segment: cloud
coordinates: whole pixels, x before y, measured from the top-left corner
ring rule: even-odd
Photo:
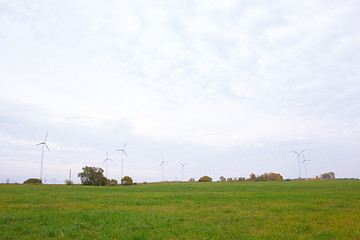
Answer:
[[[139,154],[134,146],[134,167],[141,173],[148,171],[148,178],[160,169],[150,167],[163,152],[179,161],[177,148],[183,148],[190,155],[189,159],[198,164],[193,173],[212,171],[216,175],[219,156],[226,156],[229,166],[233,164],[246,173],[252,169],[284,169],[279,163],[289,156],[278,153],[284,149],[302,148],[302,145],[324,148],[341,144],[337,149],[339,159],[346,149],[356,149],[359,133],[359,58],[358,54],[360,35],[356,25],[360,6],[356,1],[334,2],[303,2],[299,3],[235,1],[218,2],[214,1],[179,1],[163,3],[141,1],[109,2],[100,5],[97,1],[68,1],[42,4],[24,1],[2,1],[0,9],[0,50],[1,78],[0,141],[8,144],[0,149],[4,154],[12,152],[17,147],[42,139],[47,129],[56,155],[51,160],[72,164],[69,159],[85,159],[80,163],[97,163],[107,149],[117,147],[112,143],[128,140],[139,146]],[[270,152],[274,155],[275,166],[265,162]],[[244,159],[252,159],[253,163],[237,161],[238,154],[244,155]],[[349,165],[356,164],[353,155],[345,155],[350,158]],[[20,161],[27,157],[25,153],[15,156]],[[11,155],[3,155],[2,160],[7,162]],[[34,150],[30,146],[26,151],[30,154]],[[289,176],[296,177],[296,168]],[[330,156],[318,154],[324,159]],[[270,146],[276,146],[272,153]]]

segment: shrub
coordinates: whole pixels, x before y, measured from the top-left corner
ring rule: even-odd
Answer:
[[[119,182],[115,179],[111,179],[110,182],[110,186],[116,186],[118,183]]]
[[[33,178],[29,178],[31,179],[27,179],[27,180],[22,183],[24,184],[42,184],[42,180],[41,179]]]
[[[202,177],[197,181],[202,182],[212,182],[212,178],[208,176],[204,176]]]
[[[195,179],[194,178],[190,178],[189,181],[190,182],[195,182]]]
[[[125,178],[124,176],[122,180],[121,178],[121,184],[126,185],[132,185],[133,183],[133,181],[131,177],[127,176],[125,176]]]
[[[65,180],[65,184],[68,185],[73,185],[74,183],[70,180]]]

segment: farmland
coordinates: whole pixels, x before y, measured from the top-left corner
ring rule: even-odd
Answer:
[[[194,182],[146,184],[130,186],[97,187],[89,186],[44,185],[0,185],[0,239],[360,239],[360,180],[333,180],[328,181],[255,182],[203,183]]]

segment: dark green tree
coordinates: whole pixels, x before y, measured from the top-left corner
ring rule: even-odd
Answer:
[[[202,177],[197,181],[202,182],[212,182],[212,178],[208,176],[204,176]]]
[[[31,179],[27,179],[27,180],[22,183],[24,184],[42,184],[42,183],[41,179],[33,178],[29,178]]]
[[[109,185],[110,181],[103,175],[104,170],[102,168],[85,166],[85,167],[82,168],[83,171],[77,174],[79,178],[80,176],[81,182],[84,185],[102,186]]]

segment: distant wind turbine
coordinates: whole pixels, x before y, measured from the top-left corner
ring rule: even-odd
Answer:
[[[167,160],[166,162],[162,156],[162,162],[160,166],[162,167],[162,180],[164,183],[164,167],[165,163],[169,163],[168,162]]]
[[[305,170],[305,179],[308,180],[307,178],[307,174],[306,163],[308,161],[312,161],[307,159],[306,159],[303,153],[302,155],[304,160],[303,160],[302,164],[304,164]]]
[[[118,151],[122,152],[122,156],[121,167],[121,177],[120,182],[123,178],[123,159],[124,153],[127,158],[128,156],[126,152],[125,153],[125,148],[127,144],[126,140],[125,143],[122,149],[115,150]]]
[[[42,149],[41,162],[40,180],[42,181],[43,169],[43,161],[44,149],[44,145],[48,150],[50,153],[50,150],[46,143],[48,133],[47,131],[45,137],[44,141],[36,145],[37,146],[42,145]]]
[[[108,179],[108,161],[114,161],[108,157],[108,152],[106,152],[106,156],[107,156],[103,163],[107,162],[106,163],[106,176]]]
[[[187,162],[185,163],[179,163],[182,167],[182,179],[184,182],[184,168],[186,164],[187,166]]]
[[[299,181],[301,179],[301,175],[300,164],[300,154],[302,154],[305,150],[306,149],[303,150],[299,153],[295,151],[291,151],[298,155],[298,160],[299,174]]]

